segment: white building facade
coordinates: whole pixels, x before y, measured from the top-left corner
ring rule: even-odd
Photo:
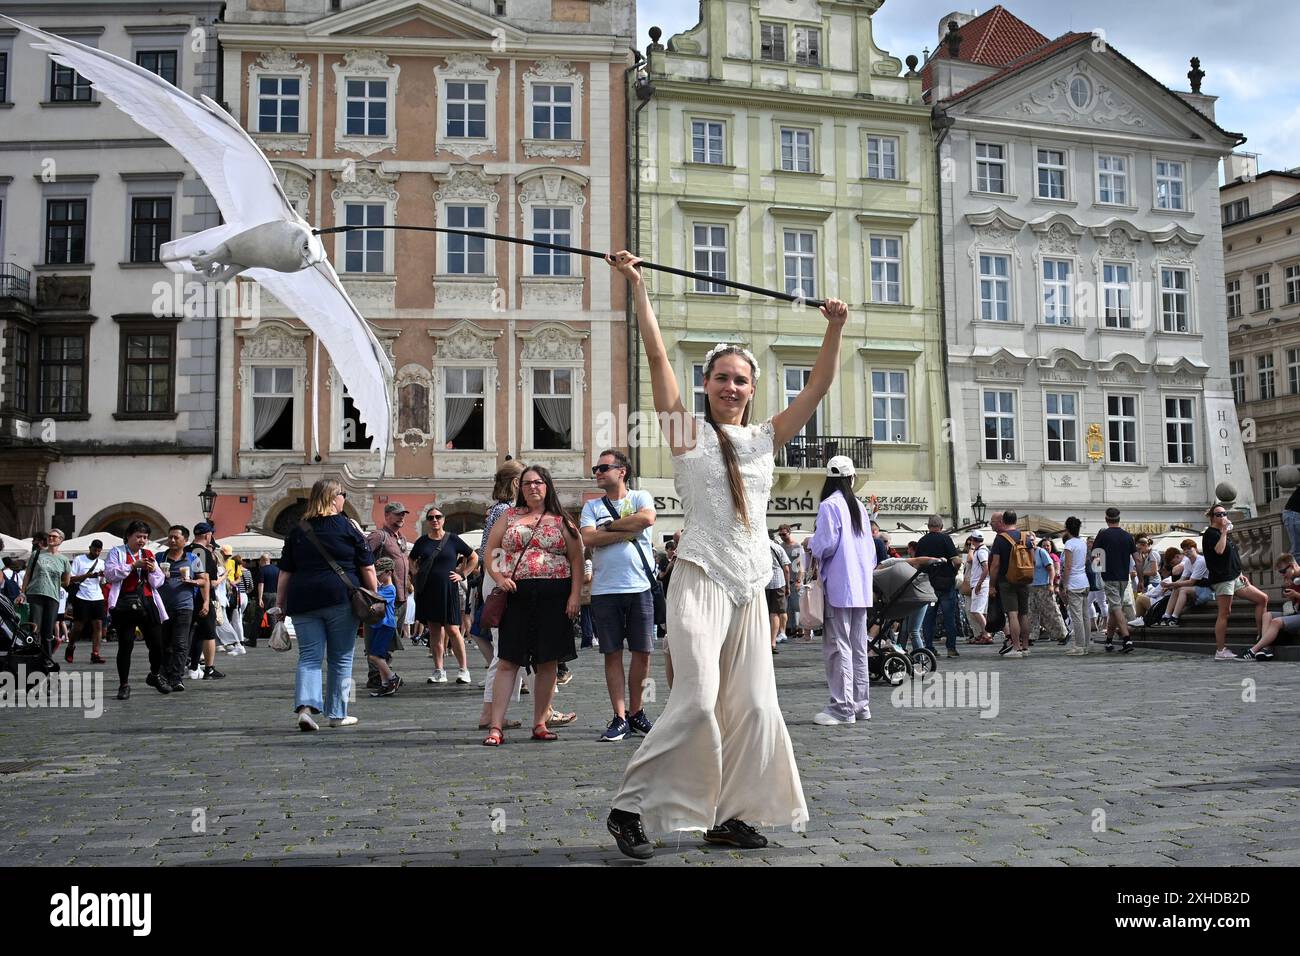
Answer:
[[[1254,507],[1229,383],[1218,184],[1219,163],[1242,138],[1213,123],[1213,97],[1172,92],[1094,36],[1073,33],[1001,70],[943,58],[931,60],[940,167],[943,274],[958,499],[1032,515],[1049,529],[1074,513],[1095,527],[1108,505],[1122,508],[1126,526],[1196,524],[1222,481],[1235,486],[1238,507]]]
[[[215,203],[178,153],[127,118],[73,71],[56,65],[16,30],[0,29],[0,330],[4,336],[0,409],[0,531],[23,536],[54,524],[70,535],[95,532],[118,533],[133,518],[145,518],[157,529],[171,522],[193,523],[201,518],[198,495],[211,469],[215,426],[216,320],[198,295],[191,298],[189,316],[157,254],[161,243],[218,224]],[[194,95],[218,96],[216,26],[221,4],[181,0],[167,4],[44,1],[39,3],[0,3],[1,12],[140,64]]]

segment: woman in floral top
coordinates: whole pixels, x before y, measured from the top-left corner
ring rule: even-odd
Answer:
[[[511,690],[520,667],[530,667],[535,673],[533,740],[553,740],[557,737],[546,725],[556,684],[558,662],[576,659],[572,625],[579,611],[583,578],[583,549],[577,528],[560,505],[551,475],[545,467],[534,466],[521,473],[516,505],[494,523],[485,549],[490,558],[486,571],[498,588],[508,593],[508,602],[498,631],[497,654],[499,659],[489,733],[483,744],[495,747],[504,741],[502,733]]]

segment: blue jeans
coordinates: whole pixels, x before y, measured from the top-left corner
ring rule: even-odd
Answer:
[[[904,621],[900,630],[899,640],[905,652],[923,646],[923,627],[928,606],[922,606],[911,613]]]
[[[299,650],[295,687],[295,709],[304,706],[319,714],[324,708],[322,698],[322,662],[325,655],[329,658],[329,685],[327,717],[340,718],[347,716],[347,703],[351,692],[353,659],[358,623],[348,602],[291,615]]]
[[[1283,509],[1282,514],[1283,525],[1288,535],[1292,554],[1300,562],[1300,513]]]
[[[958,630],[956,588],[936,593],[937,603],[928,607],[923,626],[925,647],[933,651],[933,641],[938,622],[939,614],[943,614],[943,620],[947,650],[955,650]]]

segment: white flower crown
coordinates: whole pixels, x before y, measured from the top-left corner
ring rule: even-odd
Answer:
[[[714,357],[721,352],[728,350],[735,350],[744,356],[754,369],[754,376],[755,382],[760,375],[761,370],[753,354],[747,349],[742,346],[725,343],[718,343],[707,352],[704,359],[704,366],[706,370]]]

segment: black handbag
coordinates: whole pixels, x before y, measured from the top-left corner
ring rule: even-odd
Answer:
[[[644,571],[649,581],[654,610],[654,622],[657,627],[662,627],[666,625],[666,600],[663,586],[651,569],[644,553],[638,543],[634,540],[628,542],[634,549],[640,560]],[[614,520],[618,520],[621,516],[617,512],[607,494],[601,499]]]
[[[306,534],[334,572],[339,576],[348,590],[350,602],[353,612],[363,625],[376,624],[383,620],[387,613],[387,603],[382,596],[366,588],[354,585],[343,570],[326,551],[308,522],[304,520],[298,525]]]

